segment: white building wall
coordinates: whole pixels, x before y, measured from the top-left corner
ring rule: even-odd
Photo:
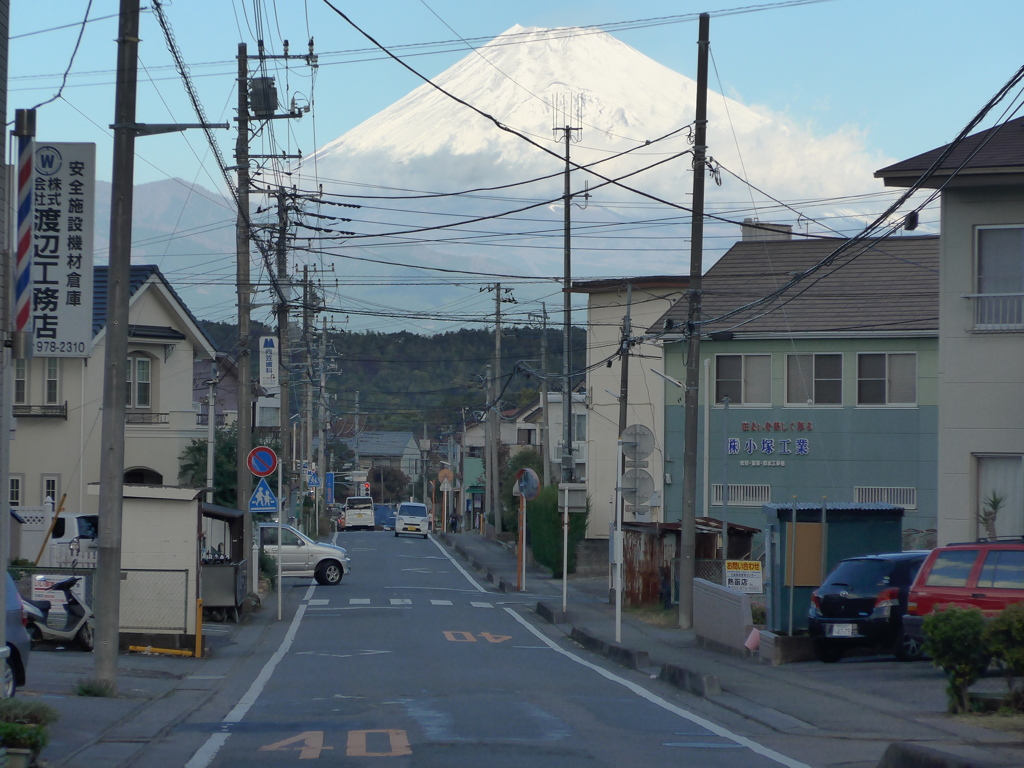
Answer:
[[[621,379],[620,361],[616,358],[610,368],[599,363],[615,352],[621,338],[621,327],[626,308],[626,294],[624,290],[589,294],[587,353],[588,374],[587,387],[590,410],[587,439],[588,464],[587,489],[592,504],[587,537],[607,538],[614,511],[619,410],[618,396]],[[655,434],[655,451],[647,459],[657,494],[663,499],[666,492],[671,492],[672,486],[665,487],[663,417],[665,405],[665,382],[650,370],[664,371],[661,344],[646,343],[632,347],[628,381],[627,425],[642,424]],[[650,327],[681,296],[679,287],[633,289],[630,319],[634,336]],[[662,506],[652,508],[651,521],[662,522]],[[673,478],[676,488],[680,487],[681,478]],[[633,518],[627,514],[624,519],[628,522]]]
[[[972,302],[964,296],[977,292],[974,284],[975,228],[980,225],[1005,224],[1024,226],[1024,194],[1019,188],[947,190],[943,193],[940,288],[939,417],[938,544],[974,539],[979,533],[976,521],[980,498],[988,489],[978,487],[978,456],[1001,455],[1024,456],[1024,412],[1019,403],[1024,383],[1024,335],[1020,332],[994,333],[971,333]],[[1024,520],[1024,511],[1018,509],[999,512],[1001,517]],[[1024,529],[1012,531],[1017,535],[1024,534]]]

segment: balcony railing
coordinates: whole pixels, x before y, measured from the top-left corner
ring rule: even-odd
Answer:
[[[125,415],[125,424],[169,424],[170,413],[137,412],[127,412]]]
[[[67,401],[62,404],[46,405],[13,405],[13,414],[15,418],[26,417],[57,417],[67,420]]]
[[[972,326],[971,330],[981,332],[1019,331],[1024,330],[1024,293],[1001,293],[997,294],[971,294],[963,296],[972,303]]]

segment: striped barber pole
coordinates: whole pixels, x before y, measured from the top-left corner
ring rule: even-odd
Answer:
[[[17,210],[17,236],[15,270],[15,294],[14,317],[15,332],[21,333],[29,331],[30,305],[32,278],[32,170],[34,150],[34,141],[32,137],[18,136],[17,193],[18,197]]]

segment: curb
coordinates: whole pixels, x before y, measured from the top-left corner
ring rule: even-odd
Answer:
[[[648,652],[630,649],[618,644],[602,640],[597,635],[587,628],[574,626],[571,631],[570,638],[589,650],[604,656],[626,667],[636,670],[649,666]]]
[[[1005,768],[1010,764],[1000,763],[963,757],[916,744],[903,742],[892,742],[887,748],[876,768]]]

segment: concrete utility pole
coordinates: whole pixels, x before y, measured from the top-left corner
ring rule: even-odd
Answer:
[[[207,404],[207,435],[206,500],[208,504],[212,504],[214,499],[215,465],[215,417],[216,387],[218,382],[216,366],[216,359],[211,364],[211,378],[206,382],[208,387]]]
[[[496,535],[501,533],[503,528],[500,493],[500,454],[501,432],[500,414],[501,362],[501,283],[496,283],[494,287],[496,304],[495,325],[495,350],[493,376],[495,395],[491,412],[492,426],[491,454],[493,461],[492,484],[491,488],[492,498],[492,507],[494,511],[494,525]]]
[[[236,505],[243,513],[243,548],[248,554],[253,540],[252,516],[248,507],[253,488],[252,475],[247,464],[247,458],[252,446],[252,397],[250,349],[251,284],[250,267],[249,200],[250,177],[249,164],[249,138],[248,61],[246,43],[239,43],[238,48],[237,126],[235,157],[237,182],[238,210],[236,221],[236,281],[238,312],[238,336],[237,444],[236,457]],[[249,593],[257,583],[258,562],[250,556],[248,579]]]
[[[485,498],[484,521],[481,526],[482,532],[486,532],[486,516],[492,513],[496,514],[493,505],[492,490],[494,469],[491,454],[491,444],[493,439],[493,429],[490,411],[493,407],[493,395],[492,386],[491,367],[489,363],[486,367],[485,381],[486,405],[484,422],[485,438]]]
[[[540,390],[541,412],[540,448],[542,457],[543,483],[545,487],[550,484],[550,462],[548,453],[550,438],[549,434],[548,409],[547,346],[547,320],[546,303],[542,302],[541,373],[541,386]]]
[[[286,239],[288,226],[287,199],[284,188],[279,188],[277,193],[278,215],[278,235],[276,248],[277,264],[277,281],[284,298],[277,306],[277,323],[279,358],[280,410],[279,419],[281,440],[278,470],[282,475],[282,494],[281,505],[282,517],[286,517],[287,504],[291,499],[292,452],[289,440],[291,400],[290,388],[291,384],[291,352],[289,338],[289,301],[292,295],[292,283],[288,272]]]
[[[12,357],[7,348],[7,342],[12,341],[10,332],[12,319],[9,302],[12,295],[11,284],[10,214],[12,208],[8,199],[9,181],[8,167],[6,163],[6,145],[0,141],[0,192],[0,270],[0,486],[5,499],[9,499],[10,489],[9,473],[11,422],[13,417],[11,405]],[[0,109],[6,116],[7,102],[8,34],[6,27],[0,34]],[[0,560],[6,566],[10,561],[10,515],[0,515]],[[0,16],[5,27],[9,18],[9,0],[0,0]],[[0,615],[6,616],[6,588],[0,598]],[[6,647],[6,628],[0,628],[0,647]]]
[[[119,12],[112,175],[105,348],[100,470],[98,552],[95,587],[95,639],[94,656],[96,680],[114,693],[117,689],[117,662],[119,646],[123,487],[125,446],[124,438],[126,402],[130,270],[136,119],[137,68],[139,40],[139,0],[121,0]]]
[[[325,316],[322,321],[322,330],[319,349],[320,368],[319,373],[319,392],[317,414],[319,451],[318,456],[318,468],[323,489],[326,491],[327,473],[330,472],[329,455],[327,448],[325,429],[326,423],[326,412],[327,401],[326,384],[327,362],[326,353],[327,319]],[[326,496],[324,492],[320,497],[326,500]]]
[[[702,286],[702,255],[707,112],[708,57],[709,39],[709,14],[703,12],[699,18],[698,62],[693,167],[693,207],[691,231],[691,251],[688,296],[688,348],[684,402],[685,411],[683,501],[678,569],[680,585],[678,623],[684,629],[692,627],[693,617],[693,586],[695,563],[695,534],[699,375],[700,322]]]
[[[572,326],[571,285],[571,227],[570,150],[573,133],[582,134],[582,127],[570,125],[567,115],[566,125],[554,130],[563,132],[565,145],[565,159],[563,205],[564,211],[563,243],[563,336],[562,385],[562,412],[563,418],[562,431],[561,482],[568,483],[575,481],[575,463],[573,451],[571,364],[572,350],[571,336]]]
[[[313,471],[312,438],[314,413],[313,409],[312,352],[310,341],[313,322],[312,302],[307,265],[303,265],[303,343],[305,359],[305,375],[302,382],[305,393],[305,414],[302,420],[304,443],[303,455],[309,471]],[[302,505],[303,512],[305,509],[305,503],[310,491],[308,472],[302,472],[300,481]],[[315,504],[311,515],[314,519],[312,523],[307,519],[306,534],[315,537],[318,533],[318,524],[315,518]]]
[[[631,296],[632,288],[631,284],[627,283],[627,294],[626,313],[623,319],[622,336],[620,343],[620,382],[618,420],[618,438],[622,440],[627,426],[629,361],[630,351],[631,321]],[[621,530],[621,523],[625,507],[624,493],[616,493],[616,520],[620,523],[617,529]],[[619,486],[625,473],[625,454],[620,450],[617,455],[619,462],[616,478],[616,485]],[[621,569],[621,562],[616,566]]]

